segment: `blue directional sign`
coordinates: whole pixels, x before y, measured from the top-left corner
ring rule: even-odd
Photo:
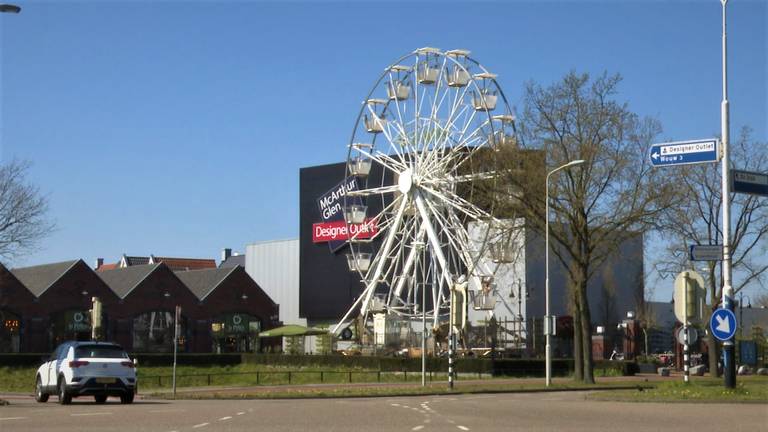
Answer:
[[[714,336],[721,341],[726,341],[730,339],[735,335],[736,329],[736,318],[732,310],[720,308],[715,310],[712,315],[710,321],[710,327]]]
[[[737,170],[731,170],[732,190],[734,192],[750,194],[761,196],[768,196],[768,173],[762,173]]]
[[[657,144],[652,145],[649,153],[651,164],[655,167],[666,166],[717,162],[719,160],[718,141],[715,139],[708,139],[704,140],[684,141]]]

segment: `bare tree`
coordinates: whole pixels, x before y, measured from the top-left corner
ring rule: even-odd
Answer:
[[[644,232],[665,206],[665,182],[654,180],[660,173],[650,167],[646,150],[661,130],[658,120],[641,117],[630,111],[626,103],[616,102],[615,97],[620,76],[604,74],[590,81],[589,75],[570,72],[561,80],[545,88],[533,83],[527,85],[524,95],[522,116],[518,119],[520,148],[529,149],[524,151],[508,147],[501,151],[508,166],[514,166],[533,149],[544,150],[544,169],[528,170],[523,177],[510,170],[505,183],[514,185],[526,197],[519,201],[528,227],[543,234],[546,217],[544,188],[546,172],[576,159],[586,160],[583,165],[566,170],[551,178],[550,193],[552,253],[566,270],[574,313],[574,342],[575,380],[594,383],[591,343],[591,314],[587,298],[588,282],[621,243]]]
[[[764,293],[761,293],[756,296],[755,301],[756,306],[764,308],[768,308],[768,292]]]
[[[721,216],[722,196],[720,164],[702,164],[666,169],[671,177],[668,181],[677,185],[676,204],[668,209],[658,225],[667,236],[667,249],[664,260],[655,266],[660,273],[672,274],[693,267],[687,256],[688,244],[713,245],[722,244],[722,220]],[[732,193],[730,198],[732,205],[732,261],[734,294],[748,286],[765,287],[768,268],[768,199],[752,195]],[[732,143],[731,158],[733,167],[745,170],[763,172],[768,171],[768,155],[765,143],[758,143],[751,139],[751,130],[743,127],[737,140]],[[718,307],[722,294],[722,278],[715,261],[704,263],[704,278],[707,285],[709,305],[714,309]],[[717,353],[718,346],[713,337],[707,339],[709,353]],[[710,355],[710,371],[717,371],[718,355]]]
[[[48,218],[48,199],[40,193],[39,188],[31,184],[26,178],[30,162],[14,160],[0,166],[0,259],[7,260],[15,258],[36,248],[41,240],[53,231],[54,225]]]

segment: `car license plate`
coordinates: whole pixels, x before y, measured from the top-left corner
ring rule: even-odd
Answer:
[[[103,384],[111,384],[115,382],[115,378],[96,378],[96,383]]]

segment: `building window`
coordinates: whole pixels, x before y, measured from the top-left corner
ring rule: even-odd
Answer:
[[[136,316],[133,320],[133,351],[138,352],[173,352],[174,326],[174,313],[171,311],[151,311]],[[182,316],[180,323],[179,342],[179,351],[182,352],[186,351],[186,319]]]
[[[231,313],[222,315],[213,320],[211,324],[211,328],[213,343],[213,352],[217,353],[238,352],[258,352],[260,347],[258,335],[261,329],[261,323],[259,318],[247,314]]]
[[[91,339],[91,320],[90,313],[85,310],[67,310],[52,314],[50,333],[50,345],[51,349],[66,341],[85,341]]]
[[[16,315],[9,312],[0,310],[0,353],[16,353],[20,352],[20,318]]]

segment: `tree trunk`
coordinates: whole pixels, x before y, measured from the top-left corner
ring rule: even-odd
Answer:
[[[712,335],[710,331],[707,337],[707,342],[708,354],[709,358],[708,363],[710,377],[719,377],[720,375],[718,368],[718,361],[720,357],[720,347],[716,340]]]
[[[574,352],[573,356],[574,360],[574,380],[578,382],[583,382],[583,344],[581,320],[579,292],[575,284],[571,281],[573,313],[572,311],[573,321],[573,344]]]
[[[589,384],[594,384],[592,348],[591,333],[592,335],[591,320],[591,314],[589,309],[587,293],[586,291],[587,285],[586,277],[579,283],[581,305],[580,309],[583,344],[583,360],[582,364],[583,370],[583,382]]]

